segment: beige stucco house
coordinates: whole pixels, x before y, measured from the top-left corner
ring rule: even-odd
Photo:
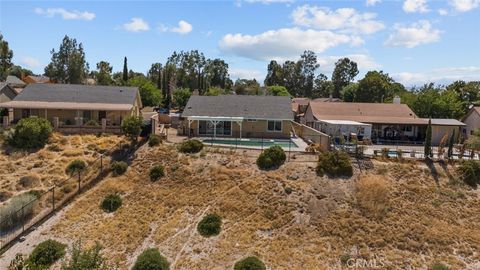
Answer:
[[[291,107],[291,101],[289,97],[271,96],[224,95],[218,96],[191,96],[182,114],[182,123],[179,130],[181,134],[190,136],[207,137],[262,138],[290,138],[291,132],[291,122],[293,119],[293,113]]]
[[[123,119],[129,116],[140,116],[140,110],[142,106],[138,88],[134,87],[99,86],[64,84],[30,84],[11,101],[0,104],[0,107],[9,108],[9,121],[14,124],[21,119],[34,116],[46,118],[53,124],[55,128],[67,128],[70,130],[87,126],[96,126],[119,127]]]
[[[462,129],[462,133],[465,138],[467,138],[472,135],[475,130],[480,129],[480,107],[472,107],[465,117],[461,120],[465,125]]]

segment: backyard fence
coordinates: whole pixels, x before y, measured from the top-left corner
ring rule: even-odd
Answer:
[[[28,191],[10,199],[7,203],[0,207],[0,254],[4,252],[9,246],[12,243],[25,233],[32,229],[43,220],[47,218],[53,213],[65,205],[88,186],[103,178],[109,172],[109,165],[112,160],[120,160],[125,159],[131,149],[125,143],[120,143],[100,154],[95,160],[88,162],[85,170],[78,172],[64,180],[56,183],[46,191]]]

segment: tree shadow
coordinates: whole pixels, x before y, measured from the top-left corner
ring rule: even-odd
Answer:
[[[429,169],[431,173],[431,174],[435,181],[438,187],[439,185],[439,174],[436,168],[433,160],[431,159],[426,159],[425,162],[426,165]]]
[[[440,166],[443,170],[445,174],[451,182],[452,181],[455,179],[453,175],[451,173],[449,167],[448,169],[448,164],[443,160],[439,161],[439,163]]]

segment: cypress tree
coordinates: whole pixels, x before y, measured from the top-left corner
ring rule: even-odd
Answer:
[[[454,130],[450,138],[449,143],[447,155],[449,159],[453,156],[453,150],[455,134],[455,130]]]
[[[128,72],[127,61],[127,57],[124,57],[123,75],[123,81],[126,82],[128,81]]]
[[[428,156],[428,158],[432,157],[432,151],[431,140],[432,134],[431,119],[429,119],[428,126],[427,126],[425,143],[424,150],[424,154],[427,159]]]

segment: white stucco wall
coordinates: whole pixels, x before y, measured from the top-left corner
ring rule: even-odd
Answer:
[[[468,126],[463,127],[462,129],[463,133],[461,134],[467,138],[475,130],[480,128],[480,115],[476,112],[474,111],[470,113],[467,118],[462,121]]]

